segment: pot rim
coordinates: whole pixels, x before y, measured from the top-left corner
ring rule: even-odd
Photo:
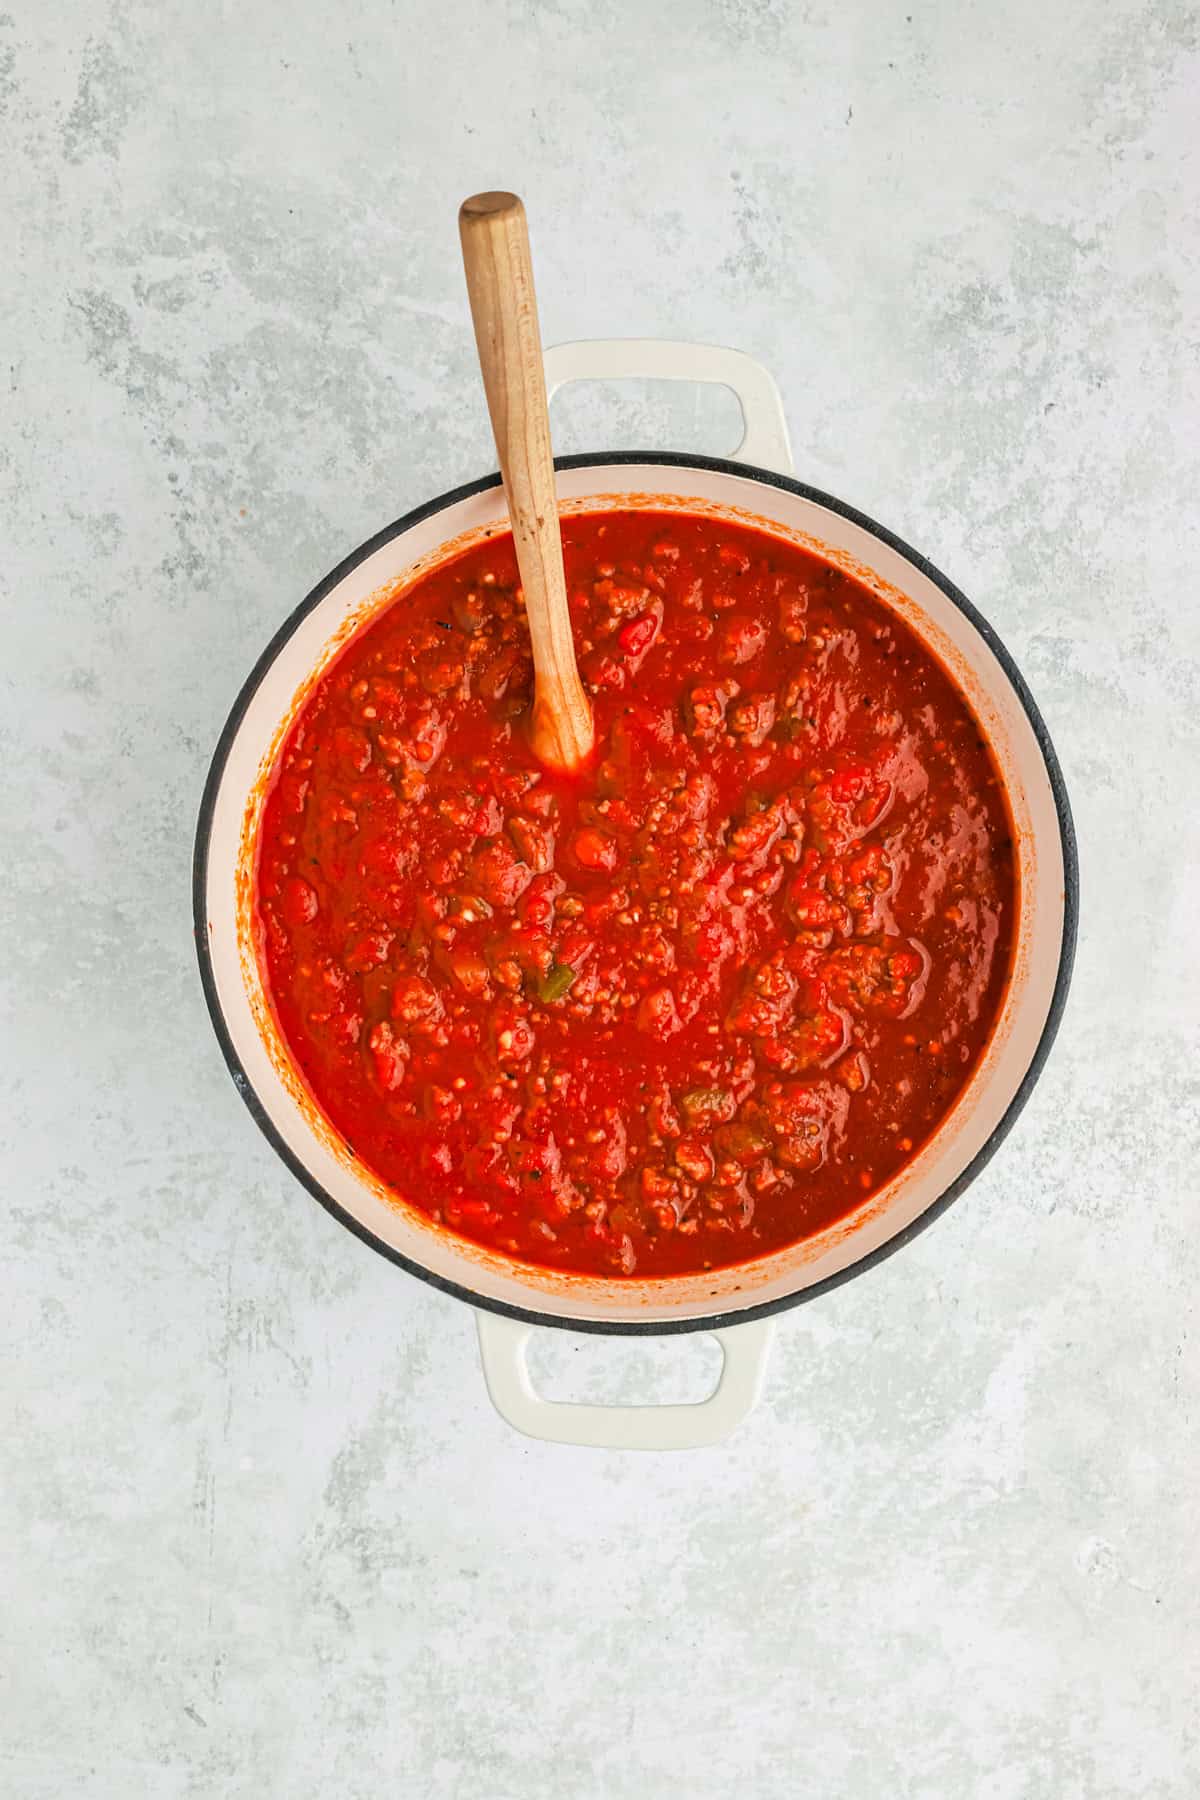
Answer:
[[[867,514],[791,476],[724,457],[662,451],[620,451],[555,457],[556,471],[646,464],[679,469],[696,468],[752,480],[822,506],[870,533],[917,568],[966,616],[997,658],[1033,729],[1049,782],[1057,816],[1063,861],[1063,921],[1058,967],[1050,1004],[1038,1043],[1007,1108],[978,1152],[956,1177],[915,1219],[878,1247],[820,1281],[765,1302],[735,1310],[678,1319],[575,1319],[500,1301],[432,1271],[379,1238],[332,1197],[276,1129],[240,1061],[220,1005],[208,938],[207,899],[210,841],[216,802],[232,744],[252,699],[277,655],[302,622],[355,567],[404,532],[455,504],[502,484],[498,472],[470,481],[416,507],[366,540],[333,568],[288,615],[255,662],[233,704],[214,749],[201,800],[194,846],[192,882],[193,930],[204,997],[212,1026],[232,1080],[260,1131],[295,1178],[339,1223],[379,1254],[431,1286],[467,1304],[532,1325],[601,1335],[656,1336],[723,1329],[774,1315],[827,1292],[874,1267],[904,1247],[945,1212],[990,1161],[1016,1121],[1040,1075],[1059,1029],[1072,975],[1078,931],[1079,881],[1076,835],[1064,778],[1047,727],[1015,660],[988,620],[933,563]]]

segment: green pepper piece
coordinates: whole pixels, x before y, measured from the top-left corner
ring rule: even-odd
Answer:
[[[563,998],[576,980],[577,971],[569,965],[557,964],[551,968],[538,984],[538,998],[543,1002],[552,1002]]]
[[[733,1095],[726,1090],[714,1088],[697,1088],[684,1092],[679,1103],[692,1127],[721,1123],[730,1120],[737,1109]]]
[[[487,919],[493,916],[493,907],[479,895],[469,894],[449,896],[447,908],[450,915],[467,923]]]

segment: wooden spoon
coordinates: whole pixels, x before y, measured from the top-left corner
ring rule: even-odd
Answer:
[[[459,212],[460,235],[478,353],[513,533],[531,635],[535,680],[530,742],[537,758],[549,767],[569,771],[580,768],[594,748],[592,712],[578,676],[565,582],[543,363],[526,216],[521,199],[508,192],[486,192],[465,200]]]

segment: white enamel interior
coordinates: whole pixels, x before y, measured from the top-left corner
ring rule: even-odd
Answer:
[[[376,1239],[435,1275],[498,1302],[571,1321],[677,1321],[730,1313],[788,1296],[852,1265],[908,1226],[956,1180],[1002,1120],[1032,1060],[1051,1006],[1064,927],[1064,870],[1058,817],[1047,771],[1033,728],[999,661],[971,622],[919,568],[867,530],[826,507],[745,474],[651,464],[579,467],[559,474],[563,505],[679,505],[691,499],[707,510],[739,509],[785,532],[817,540],[834,560],[867,569],[895,591],[886,596],[951,670],[969,697],[997,756],[1013,806],[1022,901],[1014,970],[998,1028],[963,1097],[935,1136],[891,1184],[822,1235],[751,1264],[679,1280],[615,1280],[561,1275],[520,1264],[455,1238],[389,1194],[340,1146],[303,1092],[272,1031],[245,929],[245,825],[281,731],[313,676],[351,626],[418,562],[438,561],[439,547],[506,519],[499,487],[458,501],[402,532],[355,566],[305,618],[279,650],[251,699],[230,745],[212,816],[206,891],[209,948],[219,1005],[241,1069],[277,1133],[324,1191]]]

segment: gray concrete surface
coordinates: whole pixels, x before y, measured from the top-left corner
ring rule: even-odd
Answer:
[[[1188,1800],[1200,1791],[1197,1476],[1200,621],[1197,604],[1200,12],[1179,0],[795,4],[760,0],[188,4],[175,0],[23,0],[0,20],[3,212],[3,1096],[3,1422],[0,1792],[23,1797],[217,1796],[773,1800]],[[191,947],[187,883],[195,807],[212,743],[245,670],[289,607],[346,549],[412,504],[491,466],[457,257],[455,203],[485,184],[523,189],[533,218],[547,338],[654,333],[732,342],[762,357],[783,385],[801,473],[894,526],[976,596],[1021,659],[1060,746],[1080,827],[1086,902],[1076,987],[1057,1052],[1019,1130],[967,1198],[905,1255],[785,1320],[761,1410],[725,1447],[680,1458],[553,1451],[511,1436],[486,1403],[467,1309],[407,1279],[337,1228],[278,1166],[233,1093],[205,1021]],[[704,1343],[624,1347],[558,1337],[538,1348],[544,1380],[570,1393],[694,1391],[710,1365]],[[728,441],[729,419],[649,394],[575,399],[566,444]]]

